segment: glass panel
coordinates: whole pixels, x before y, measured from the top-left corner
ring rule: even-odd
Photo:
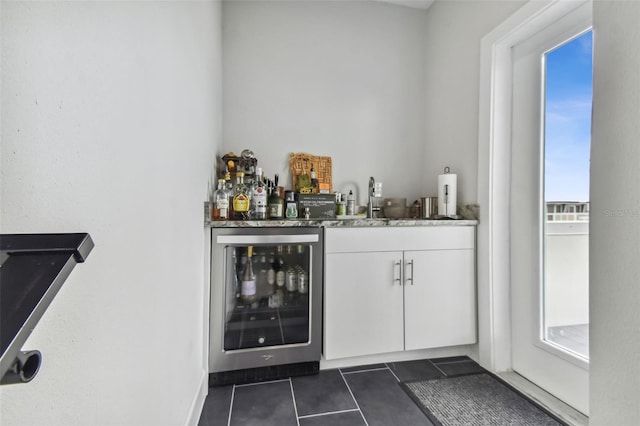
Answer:
[[[548,342],[580,357],[589,359],[589,320],[588,299],[589,287],[588,264],[589,212],[589,172],[592,96],[592,31],[589,31],[547,53],[545,57],[544,190],[544,272],[543,339]]]
[[[310,326],[309,292],[313,284],[311,278],[311,246],[298,244],[278,245],[230,246],[226,248],[227,269],[225,286],[227,295],[226,320],[224,335],[224,350],[233,350],[309,342]],[[247,271],[250,262],[252,274]]]

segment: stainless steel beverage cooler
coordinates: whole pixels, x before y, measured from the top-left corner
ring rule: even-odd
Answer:
[[[317,372],[321,355],[323,274],[323,229],[318,227],[294,227],[278,228],[249,227],[245,228],[212,228],[211,259],[209,382],[211,386],[267,380]],[[242,275],[250,260],[256,279],[256,297],[248,300],[241,287]]]

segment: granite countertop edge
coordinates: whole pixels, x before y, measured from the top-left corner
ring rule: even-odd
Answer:
[[[476,226],[479,220],[467,219],[444,220],[416,219],[409,218],[405,219],[397,219],[379,218],[375,219],[365,218],[358,218],[356,219],[300,219],[278,220],[218,221],[205,221],[205,227],[212,228],[250,228],[273,227],[378,227],[397,227],[420,226]]]

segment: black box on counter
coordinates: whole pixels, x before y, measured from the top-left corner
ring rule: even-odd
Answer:
[[[335,194],[295,194],[298,202],[298,214],[300,218],[305,218],[305,208],[309,208],[310,216],[311,219],[328,219],[336,217],[336,209]]]

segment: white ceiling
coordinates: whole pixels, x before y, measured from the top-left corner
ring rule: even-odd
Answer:
[[[375,0],[394,4],[426,10],[433,4],[434,0]]]

